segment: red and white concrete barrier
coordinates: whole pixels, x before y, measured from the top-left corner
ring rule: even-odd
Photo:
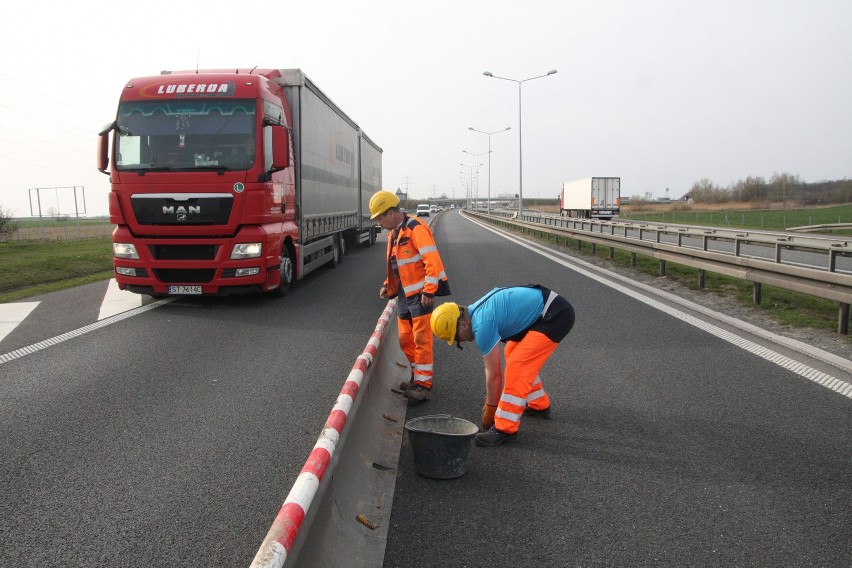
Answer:
[[[396,304],[395,299],[388,302],[364,351],[357,359],[341,391],[322,432],[280,510],[252,563],[250,568],[281,568],[286,560],[319,487],[328,466],[334,454],[337,443],[346,424],[349,413],[357,396],[365,373],[371,365],[393,315]]]

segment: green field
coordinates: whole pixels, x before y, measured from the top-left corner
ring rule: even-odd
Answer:
[[[796,227],[841,223],[852,223],[852,203],[846,205],[822,208],[773,210],[724,210],[708,211],[690,210],[659,212],[650,210],[638,211],[624,211],[618,218],[662,223],[683,224],[755,229],[784,230]],[[852,234],[852,231],[845,230],[838,234]]]
[[[8,302],[112,277],[112,250],[110,238],[51,241],[18,241],[0,242],[0,302]]]
[[[47,228],[54,227],[64,227],[91,226],[105,226],[109,225],[109,219],[106,217],[84,218],[77,219],[71,217],[58,219],[51,217],[45,217],[41,219],[35,218],[13,218],[11,222],[22,228],[30,228],[43,227]]]

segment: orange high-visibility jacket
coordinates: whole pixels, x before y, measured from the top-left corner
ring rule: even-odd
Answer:
[[[400,284],[407,298],[422,293],[434,296],[450,295],[448,281],[432,232],[426,223],[418,218],[405,215],[402,224],[389,236],[387,250],[387,278],[385,282],[389,299],[398,296]],[[391,257],[395,257],[400,278],[398,282],[391,265]]]

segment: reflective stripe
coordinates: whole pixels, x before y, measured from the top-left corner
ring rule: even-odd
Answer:
[[[429,283],[438,285],[441,280],[446,279],[446,275],[444,271],[442,271],[437,278],[427,276],[426,278],[426,282]]]
[[[544,317],[547,311],[551,304],[557,296],[556,292],[550,291],[550,293],[547,300],[541,313],[541,316]]]
[[[503,392],[501,395],[500,401],[507,402],[516,406],[524,407],[526,404],[526,399],[517,397]]]
[[[406,259],[397,259],[397,262],[398,266],[402,266],[416,262],[420,261],[423,257],[419,254],[418,254],[414,256]]]
[[[527,402],[541,398],[545,396],[545,393],[543,389],[539,389],[535,391],[530,393],[527,398]]]
[[[433,369],[433,365],[431,364],[415,364],[414,367],[415,370],[428,371],[432,371]]]
[[[423,289],[425,285],[425,282],[421,281],[421,282],[404,287],[404,292],[405,292],[407,296],[409,292],[413,292],[418,291]]]
[[[540,376],[537,376],[532,385],[534,387],[542,382],[540,378]]]
[[[495,413],[495,416],[499,417],[506,420],[516,423],[520,421],[520,414],[508,412],[500,408],[499,407]]]
[[[420,253],[423,254],[437,251],[437,247],[433,245],[431,246],[426,246],[420,249]]]

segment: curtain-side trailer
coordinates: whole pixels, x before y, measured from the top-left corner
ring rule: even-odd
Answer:
[[[130,80],[121,94],[116,120],[101,131],[97,167],[111,177],[110,218],[117,227],[113,234],[115,276],[120,289],[155,295],[184,294],[223,294],[259,291],[282,295],[294,281],[325,263],[335,266],[345,253],[347,244],[375,242],[375,226],[363,218],[363,204],[381,184],[381,149],[299,69],[174,71]]]

